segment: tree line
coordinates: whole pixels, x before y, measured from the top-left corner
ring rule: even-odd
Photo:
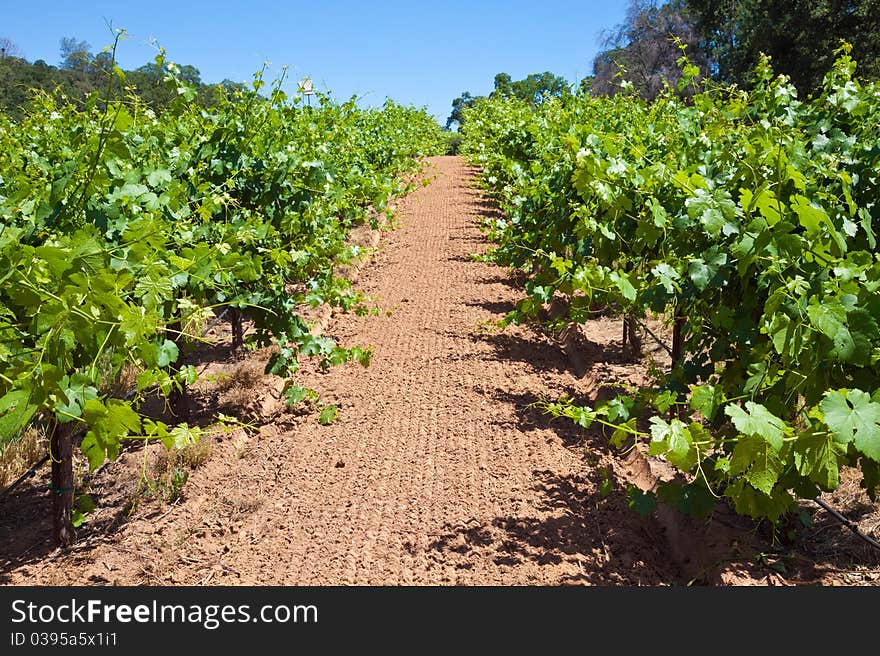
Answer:
[[[812,95],[819,87],[841,41],[851,43],[853,59],[859,63],[858,76],[864,79],[880,79],[880,0],[667,0],[631,0],[623,22],[603,35],[600,53],[594,58],[592,74],[574,84],[548,71],[515,82],[507,73],[496,74],[494,90],[488,95],[516,97],[538,105],[543,97],[580,93],[611,96],[630,84],[642,97],[651,100],[668,84],[674,87],[682,75],[681,59],[683,51],[692,65],[699,68],[699,77],[748,88],[753,84],[753,72],[762,54],[769,56],[777,72],[787,75],[802,95]],[[464,110],[480,98],[466,91],[453,101],[446,129],[461,125]],[[682,94],[693,93],[693,85],[682,90]]]
[[[41,59],[31,62],[26,59],[17,44],[9,37],[0,37],[0,110],[18,118],[25,112],[36,91],[51,92],[58,90],[70,103],[83,104],[95,92],[103,88],[114,64],[112,55],[108,52],[93,53],[91,46],[85,41],[70,36],[60,39],[60,60],[56,66]],[[168,106],[174,98],[174,92],[163,82],[169,70],[153,61],[133,70],[124,71],[127,86],[153,109],[159,111]],[[218,84],[207,84],[202,81],[200,71],[192,65],[178,65],[174,75],[194,86],[196,93],[195,102],[205,106],[214,105],[218,93],[227,93],[244,87],[241,83],[225,80]]]

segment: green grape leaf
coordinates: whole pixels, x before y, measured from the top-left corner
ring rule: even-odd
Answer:
[[[627,441],[637,430],[637,417],[632,417],[624,423],[619,425],[614,431],[609,441],[615,448],[621,448]]]
[[[157,169],[147,173],[146,177],[149,184],[154,187],[166,182],[171,182],[172,178],[170,171],[167,169]]]
[[[310,389],[299,385],[291,385],[284,391],[283,395],[285,399],[285,402],[288,407],[294,407],[307,399],[313,402],[317,402],[319,397],[317,393]]]
[[[83,374],[78,373],[71,376],[66,376],[60,381],[59,386],[67,401],[58,401],[55,406],[59,422],[64,423],[82,416],[82,411],[86,401],[98,399],[98,390],[94,387],[90,378]]]
[[[332,404],[324,406],[321,410],[317,421],[322,425],[328,425],[338,418],[338,406]]]
[[[356,360],[362,367],[367,368],[370,364],[372,356],[372,352],[370,348],[365,349],[355,345],[351,350],[352,358]]]
[[[714,274],[714,273],[701,258],[696,258],[689,263],[688,270],[688,274],[697,289],[701,291],[705,290]]]
[[[200,440],[202,432],[200,428],[196,426],[189,426],[185,424],[178,424],[168,432],[167,436],[163,441],[168,448],[173,448],[180,450],[195,444]]]
[[[689,471],[695,466],[697,458],[696,450],[693,446],[690,432],[686,424],[676,418],[668,423],[660,417],[655,416],[650,419],[652,440],[649,445],[649,455],[665,455],[669,462],[685,471]]]
[[[656,495],[652,492],[645,492],[639,488],[633,485],[629,485],[627,491],[628,507],[633,510],[644,516],[650,515],[656,510],[658,503]]]
[[[734,501],[736,512],[756,519],[765,517],[775,522],[792,507],[794,500],[789,493],[777,487],[768,494],[756,489],[744,479],[739,479],[732,482],[725,491],[724,495]]]
[[[712,422],[719,408],[724,402],[723,392],[719,387],[711,385],[701,385],[691,387],[690,407],[701,414],[707,420]]]
[[[859,451],[875,461],[880,462],[880,403],[872,401],[870,395],[863,391],[856,389],[849,390],[844,389],[827,392],[819,407],[823,415],[823,419],[837,442],[844,444],[852,442]]]
[[[79,528],[85,521],[85,516],[83,512],[75,508],[71,511],[71,525],[75,528]]]
[[[666,390],[654,396],[653,403],[660,413],[666,413],[676,402],[678,398],[678,394],[671,390]]]
[[[629,277],[623,273],[613,271],[610,275],[611,281],[615,284],[622,295],[626,300],[631,302],[635,301],[637,294],[636,288],[633,285]]]
[[[635,406],[635,399],[627,396],[617,396],[607,402],[604,407],[606,410],[609,421],[614,422],[626,421],[630,419],[632,412]]]
[[[141,429],[141,420],[139,415],[127,402],[115,399],[109,399],[106,404],[106,413],[101,422],[101,427],[103,432],[117,441],[131,434],[139,433]]]
[[[176,362],[179,356],[179,350],[177,345],[173,341],[166,339],[162,344],[158,344],[155,346],[156,356],[156,361],[158,366],[163,368],[174,362]]]
[[[82,415],[85,420],[89,425],[93,426],[100,423],[107,415],[107,407],[99,399],[88,399],[84,405]]]
[[[784,437],[785,425],[783,421],[771,413],[762,405],[750,401],[745,403],[746,411],[736,405],[730,404],[725,407],[725,414],[730,417],[739,432],[748,436],[758,437],[764,440],[777,452],[782,449]]]
[[[92,513],[96,508],[96,504],[90,495],[86,494],[80,494],[75,501],[76,508],[83,513]]]
[[[679,274],[673,267],[666,263],[661,263],[652,268],[652,273],[661,283],[668,294],[672,294],[681,291],[677,281],[681,278]]]
[[[606,498],[612,494],[615,488],[614,481],[611,477],[606,474],[600,483],[598,489],[601,497]]]
[[[676,507],[684,514],[701,518],[708,517],[716,507],[716,498],[701,480],[685,485],[674,481],[662,481],[658,483],[656,494],[658,498],[666,503]]]
[[[793,457],[798,473],[809,478],[823,489],[827,491],[836,489],[839,484],[839,469],[837,453],[834,448],[834,438],[823,431],[808,430],[798,436],[793,447]]]
[[[41,405],[35,402],[34,395],[31,389],[19,389],[8,392],[0,398],[0,445],[19,434],[27,426]]]
[[[813,206],[809,200],[803,196],[797,195],[793,198],[792,208],[797,215],[800,223],[807,231],[807,235],[817,235],[820,231],[820,226],[824,223],[830,223],[827,213],[820,208]]]
[[[103,445],[98,439],[96,433],[91,429],[83,439],[80,446],[81,450],[87,458],[89,465],[89,471],[93,472],[104,463],[106,456],[106,450]]]
[[[35,255],[44,261],[56,278],[61,278],[62,275],[72,267],[69,251],[67,249],[49,245],[43,245],[35,248]]]
[[[772,190],[764,189],[760,194],[755,201],[755,205],[761,214],[766,220],[769,226],[774,226],[781,219],[780,209],[784,207],[775,196]]]
[[[716,252],[712,249],[708,253],[704,254],[704,258],[696,258],[691,261],[688,267],[688,274],[695,286],[701,291],[705,290],[716,275],[721,267],[727,263],[727,254]]]
[[[765,439],[758,435],[744,435],[736,444],[731,455],[729,474],[734,476],[742,473],[751,486],[769,496],[783,471],[784,465],[777,450]]]

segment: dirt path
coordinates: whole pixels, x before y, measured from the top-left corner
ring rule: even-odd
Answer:
[[[374,350],[373,363],[367,371],[335,370],[313,382],[319,393],[342,404],[342,420],[326,428],[311,425],[295,437],[297,453],[284,470],[291,483],[289,503],[271,515],[294,533],[282,554],[272,545],[254,545],[249,556],[266,564],[253,580],[282,583],[556,583],[581,577],[635,582],[647,575],[640,564],[606,576],[609,531],[603,517],[587,518],[583,510],[593,492],[580,455],[566,448],[555,431],[530,426],[520,407],[542,389],[557,387],[568,375],[560,361],[545,361],[537,345],[521,334],[480,338],[480,322],[499,319],[517,297],[498,268],[470,261],[469,254],[486,247],[475,223],[486,207],[468,185],[469,173],[458,159],[442,157],[437,163],[438,180],[407,198],[400,209],[402,224],[360,285],[392,315],[341,321],[335,331],[346,343],[370,344]]]
[[[400,201],[400,227],[386,236],[382,248],[363,272],[359,285],[383,310],[376,315],[334,317],[327,331],[346,345],[370,345],[375,353],[368,370],[353,363],[324,373],[306,367],[299,381],[341,408],[338,421],[321,427],[314,414],[297,416],[278,403],[279,382],[261,375],[263,362],[255,356],[238,368],[218,392],[206,392],[203,399],[227,414],[237,411],[260,430],[213,437],[210,458],[192,471],[181,499],[172,505],[143,502],[129,518],[125,512],[142,466],[152,472],[158,456],[135,451],[125,454],[114,473],[97,479],[92,490],[100,506],[70,553],[53,552],[45,541],[45,496],[36,484],[14,501],[18,514],[0,516],[0,583],[240,584],[677,584],[690,580],[673,564],[658,526],[628,510],[613,469],[621,467],[599,442],[585,444],[569,423],[550,424],[528,404],[565,393],[588,393],[602,382],[641,374],[617,356],[611,335],[619,337],[618,322],[592,325],[597,343],[607,343],[590,361],[590,376],[575,378],[560,347],[528,329],[486,330],[485,323],[502,318],[520,295],[502,269],[470,260],[469,254],[487,248],[476,222],[493,211],[470,185],[472,174],[457,157],[434,159],[435,181]],[[606,477],[617,482],[617,491],[605,496],[599,490]]]
[[[251,514],[224,560],[241,573],[242,582],[286,584],[556,583],[583,577],[598,581],[638,581],[652,575],[630,554],[626,567],[608,566],[609,544],[621,529],[611,529],[609,519],[582,512],[595,491],[584,476],[583,458],[566,448],[554,430],[531,426],[520,413],[522,402],[568,376],[561,361],[544,361],[541,350],[523,334],[481,338],[480,323],[502,317],[517,297],[500,269],[471,261],[468,254],[486,247],[475,223],[486,205],[468,185],[469,173],[458,158],[439,158],[436,181],[405,199],[400,208],[401,228],[393,233],[359,285],[392,315],[342,318],[330,331],[345,343],[371,345],[375,356],[366,371],[354,365],[307,377],[305,383],[341,406],[340,420],[325,428],[311,421],[280,437],[291,452],[279,462],[282,485],[266,496],[273,500]]]

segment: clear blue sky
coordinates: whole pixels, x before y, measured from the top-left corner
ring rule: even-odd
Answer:
[[[401,1],[310,0],[306,2],[167,0],[105,2],[101,0],[0,0],[0,36],[12,39],[30,62],[39,59],[58,64],[60,37],[72,36],[90,43],[96,53],[113,40],[105,21],[129,31],[130,39],[122,44],[118,57],[122,68],[135,68],[151,60],[156,51],[149,43],[152,37],[167,49],[170,60],[198,67],[205,82],[245,81],[268,60],[270,78],[287,64],[294,80],[311,75],[317,88],[331,91],[335,97],[365,96],[363,103],[381,104],[387,96],[403,103],[425,106],[443,123],[450,110],[451,100],[467,90],[476,95],[490,92],[495,73],[504,71],[519,79],[531,73],[549,70],[573,82],[590,71],[602,31],[622,22],[628,0]]]

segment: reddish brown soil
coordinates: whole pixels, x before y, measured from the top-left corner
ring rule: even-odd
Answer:
[[[297,380],[340,408],[338,421],[321,427],[314,414],[292,413],[277,399],[282,383],[261,374],[266,354],[252,354],[240,366],[225,365],[232,378],[199,392],[203,413],[219,411],[251,423],[255,430],[213,434],[206,463],[193,463],[182,497],[171,505],[144,497],[129,516],[127,504],[134,498],[141,468],[155,473],[159,449],[131,450],[93,479],[91,491],[100,505],[69,552],[53,551],[47,541],[45,482],[38,479],[3,502],[0,518],[0,582],[15,584],[556,584],[567,583],[643,585],[702,583],[764,584],[877,582],[876,570],[849,565],[794,567],[779,574],[778,560],[756,557],[763,543],[742,521],[702,525],[699,544],[670,547],[668,534],[655,519],[644,519],[628,509],[623,495],[629,464],[613,455],[601,435],[586,435],[565,421],[551,423],[530,403],[567,394],[591,397],[605,385],[644,381],[648,362],[629,363],[620,349],[620,322],[606,318],[587,325],[586,377],[577,378],[558,343],[523,326],[500,331],[488,325],[509,311],[521,293],[503,270],[468,258],[487,247],[476,224],[493,210],[470,185],[471,172],[457,157],[434,160],[435,182],[403,199],[399,208],[400,227],[383,238],[383,245],[358,282],[382,310],[374,315],[333,317],[326,330],[345,344],[371,346],[375,354],[368,370],[351,363],[322,374],[309,364]],[[615,490],[604,497],[599,487],[607,476]]]

